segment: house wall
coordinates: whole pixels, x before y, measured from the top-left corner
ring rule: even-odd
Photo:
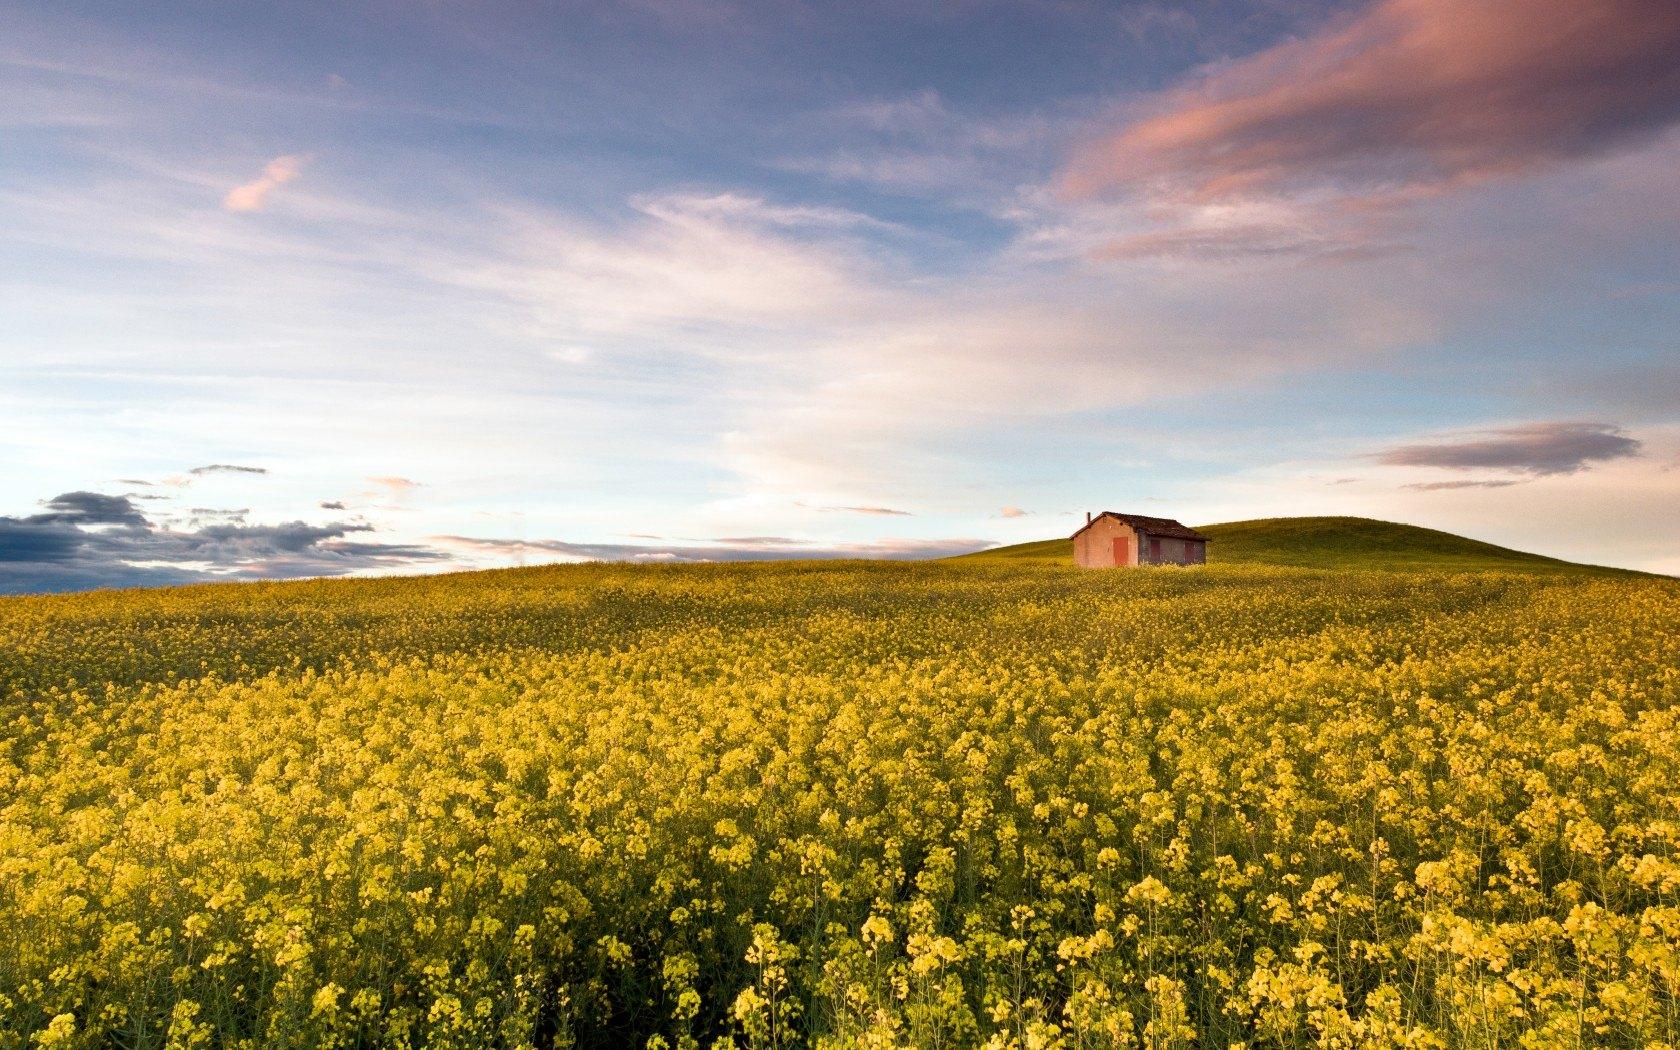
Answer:
[[[1114,556],[1114,540],[1118,538],[1128,538],[1128,556],[1123,565],[1135,565],[1139,563],[1138,537],[1132,527],[1111,518],[1100,518],[1088,528],[1079,533],[1074,541],[1076,565],[1088,568],[1116,567]]]
[[[1151,556],[1151,546],[1154,540],[1146,536],[1143,546],[1144,564],[1177,564],[1184,565],[1205,563],[1205,541],[1199,541],[1165,537],[1159,538],[1160,552],[1158,559]]]

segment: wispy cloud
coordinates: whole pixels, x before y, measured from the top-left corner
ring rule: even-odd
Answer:
[[[977,113],[954,106],[937,89],[927,88],[906,95],[869,97],[842,102],[810,116],[815,127],[822,129],[821,145],[810,152],[782,158],[776,165],[786,170],[818,175],[837,183],[860,183],[898,193],[933,194],[956,191],[979,200],[1001,192],[1006,195],[1021,184],[1023,171],[1036,170],[1061,152],[1064,138],[1080,123],[1077,117],[1064,111],[1052,116],[1037,108],[1018,113]]]
[[[903,231],[902,227],[859,211],[827,206],[778,204],[759,196],[728,192],[707,194],[681,193],[637,197],[631,203],[641,212],[662,221],[678,225],[708,224],[719,220],[795,228],[806,227],[839,229],[860,228],[884,231]]]
[[[1680,120],[1680,7],[1668,0],[1383,0],[1314,35],[1221,67],[1159,99],[1159,111],[1112,134],[1084,153],[1067,171],[1064,185],[1076,197],[1134,193],[1214,199],[1257,193],[1325,190],[1391,195],[1479,183],[1540,169],[1645,140]]]
[[[305,158],[295,155],[286,155],[275,158],[267,164],[258,178],[230,189],[223,199],[223,205],[226,210],[234,212],[258,212],[265,206],[270,195],[278,188],[296,179],[302,171]]]
[[[269,473],[268,468],[242,465],[216,463],[193,468],[188,472],[192,475],[199,476],[227,473],[264,475]]]
[[[998,516],[1002,518],[1011,519],[1029,516],[1033,513],[1017,506],[1005,506],[999,511]]]
[[[1595,463],[1639,455],[1642,444],[1611,423],[1552,421],[1508,426],[1391,447],[1376,454],[1377,462],[1390,466],[1434,467],[1455,470],[1500,469],[1535,476],[1577,473]],[[1456,485],[1439,484],[1434,487],[1489,487],[1487,482],[1468,482]]]
[[[879,132],[923,132],[932,127],[948,123],[954,118],[938,90],[925,88],[905,96],[863,99],[842,103],[830,109],[829,115],[842,123],[858,125]]]
[[[406,477],[396,476],[373,476],[366,479],[386,495],[393,497],[400,497],[411,493],[418,488],[424,487],[422,483]]]
[[[912,516],[912,512],[883,506],[863,505],[818,505],[796,500],[795,505],[801,508],[826,513],[843,513],[878,516]]]
[[[636,338],[677,338],[695,354],[726,335],[734,352],[741,353],[741,336],[779,328],[812,330],[858,311],[875,291],[866,273],[875,268],[843,235],[847,227],[873,225],[867,217],[835,209],[778,205],[741,194],[673,194],[635,198],[632,219],[609,228],[581,223],[569,216],[526,208],[507,211],[499,228],[505,239],[491,259],[473,256],[440,264],[439,277],[457,285],[497,293],[531,308],[533,327],[572,348]]]
[[[1382,238],[1374,226],[1358,225],[1324,229],[1302,220],[1293,223],[1244,221],[1230,222],[1210,218],[1206,208],[1199,214],[1187,214],[1185,226],[1120,235],[1099,245],[1091,253],[1094,258],[1111,261],[1148,260],[1186,261],[1191,260],[1236,261],[1282,258],[1333,260],[1363,260],[1405,249]]]
[[[887,539],[848,543],[829,543],[777,537],[742,537],[721,539],[712,543],[675,545],[583,543],[555,540],[527,540],[446,535],[431,538],[441,546],[503,559],[523,560],[535,557],[558,561],[586,561],[699,563],[714,562],[859,559],[918,560],[967,553],[992,546],[994,541],[969,538],[937,539]]]
[[[1522,483],[1516,479],[1490,479],[1486,480],[1464,480],[1410,483],[1402,486],[1406,489],[1420,491],[1437,491],[1471,489],[1488,489],[1509,487]]]

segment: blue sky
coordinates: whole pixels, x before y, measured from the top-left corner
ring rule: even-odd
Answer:
[[[0,4],[0,590],[33,590],[209,578],[418,571],[594,557],[670,560],[823,554],[915,557],[1070,532],[1087,509],[1129,510],[1201,522],[1280,514],[1349,513],[1411,521],[1566,557],[1680,573],[1680,135],[1680,12],[1663,0],[1440,0],[1085,3],[1074,0],[822,5],[718,0],[591,4]]]

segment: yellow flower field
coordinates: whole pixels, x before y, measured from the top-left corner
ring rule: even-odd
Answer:
[[[855,564],[661,568],[563,567],[418,579],[249,585],[0,601],[0,1046],[1019,1046],[1680,1046],[1680,585],[1664,580],[1362,573],[1233,567],[1094,573],[1034,565]]]

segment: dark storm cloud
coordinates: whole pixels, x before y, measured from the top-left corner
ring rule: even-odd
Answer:
[[[1558,421],[1533,423],[1488,430],[1436,441],[1399,445],[1376,454],[1377,460],[1385,465],[1435,467],[1455,470],[1502,469],[1533,475],[1552,475],[1574,473],[1585,469],[1592,463],[1639,455],[1642,443],[1623,434],[1619,427],[1603,423]]]
[[[173,584],[221,580],[337,576],[372,568],[421,564],[447,558],[447,553],[419,545],[370,542],[350,537],[374,531],[370,525],[343,523],[314,525],[299,521],[269,525],[222,522],[193,529],[176,528],[148,520],[127,497],[72,491],[45,501],[46,512],[25,517],[0,516],[0,594]],[[215,511],[223,516],[241,512]]]
[[[144,525],[147,521],[127,496],[112,496],[84,491],[75,491],[54,497],[43,504],[50,513],[46,515],[37,515],[36,519],[74,522],[84,524],[109,524]]]
[[[83,535],[79,529],[46,516],[36,516],[31,518],[0,517],[0,563],[60,563],[73,560],[80,548]],[[0,569],[0,578],[4,578],[5,571]]]
[[[267,468],[230,464],[221,464],[217,463],[193,468],[188,472],[196,477],[215,473],[239,473],[263,475],[269,473]]]

